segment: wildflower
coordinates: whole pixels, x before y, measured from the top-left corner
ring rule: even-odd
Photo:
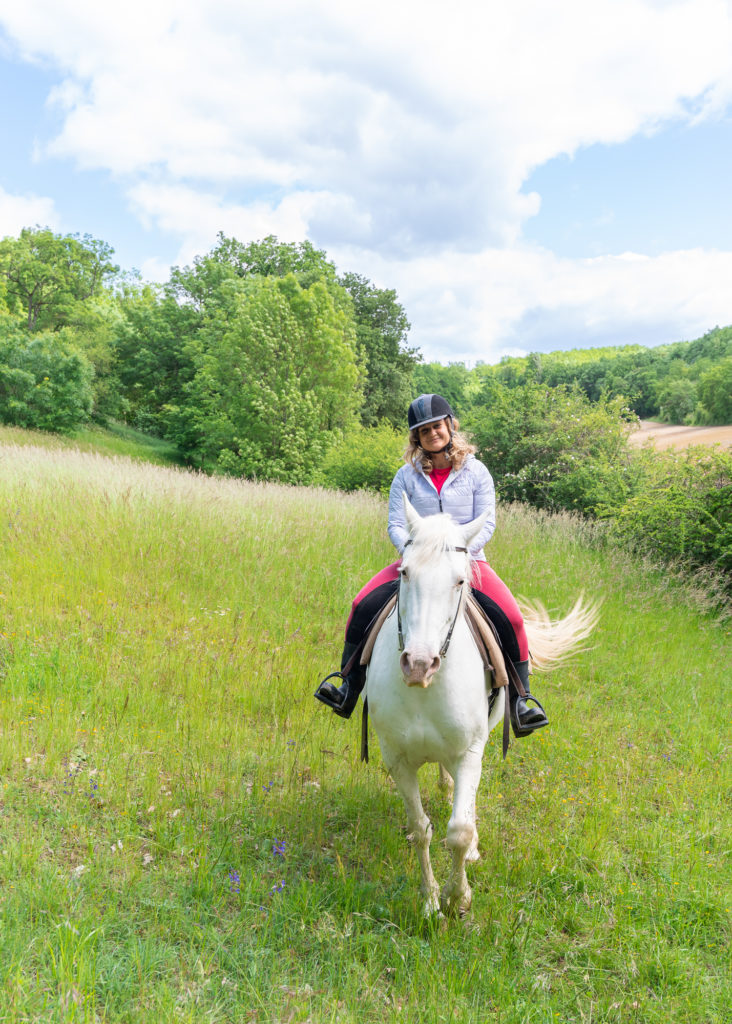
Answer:
[[[230,891],[234,893],[240,893],[240,875],[238,871],[234,869],[229,870],[229,879]]]
[[[272,887],[270,891],[273,894],[281,892],[285,886],[285,881],[286,880],[282,879]]]
[[[273,854],[276,856],[280,856],[284,857],[285,853],[285,847],[286,845],[284,839],[275,843],[273,847]]]

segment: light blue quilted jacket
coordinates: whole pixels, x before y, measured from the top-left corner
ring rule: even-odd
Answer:
[[[487,468],[471,454],[466,459],[461,469],[450,473],[439,494],[433,482],[423,471],[408,464],[403,465],[396,474],[391,486],[389,501],[388,532],[390,539],[401,556],[409,536],[404,511],[402,494],[406,493],[409,500],[419,514],[424,517],[442,512],[450,514],[457,523],[464,524],[473,520],[486,511],[489,513],[485,525],[471,547],[470,555],[473,560],[486,560],[483,546],[490,540],[495,528],[495,494],[493,480]]]

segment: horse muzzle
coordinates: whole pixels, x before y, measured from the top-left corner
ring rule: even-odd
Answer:
[[[403,651],[400,660],[400,665],[407,686],[417,686],[425,688],[430,684],[432,678],[439,668],[441,663],[441,657],[437,654],[432,659],[421,657],[413,656],[407,651]]]

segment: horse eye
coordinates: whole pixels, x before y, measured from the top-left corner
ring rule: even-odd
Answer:
[[[406,568],[401,568],[400,571],[401,578],[405,580],[405,581],[408,580],[408,573]]]
[[[456,587],[460,588],[461,587],[464,585],[465,581],[464,579],[461,579],[457,581]]]

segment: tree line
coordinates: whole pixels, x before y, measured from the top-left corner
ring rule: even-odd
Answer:
[[[398,422],[411,397],[412,372],[419,356],[406,344],[409,324],[393,290],[380,289],[355,272],[339,276],[333,263],[310,243],[285,244],[272,237],[245,245],[220,233],[215,248],[186,267],[174,267],[166,284],[156,287],[118,271],[110,245],[88,237],[59,236],[46,229],[24,229],[18,237],[0,242],[0,415],[5,422],[48,430],[70,430],[92,416],[96,421],[121,420],[175,443],[190,465],[248,476],[305,483],[335,437],[359,423]]]
[[[71,432],[88,420],[121,421],[173,443],[189,466],[243,477],[355,489],[386,489],[403,455],[405,410],[415,393],[439,392],[450,400],[495,477],[500,496],[551,510],[567,509],[605,520],[623,540],[692,565],[732,570],[732,456],[710,451],[679,455],[637,452],[628,447],[627,436],[640,415],[676,422],[732,422],[732,327],[714,329],[700,339],[648,349],[633,345],[505,358],[496,366],[426,363],[408,341],[409,322],[394,290],[379,288],[355,272],[340,274],[325,253],[308,242],[288,244],[271,237],[246,244],[220,233],[212,250],[185,267],[173,267],[168,282],[154,286],[119,270],[111,246],[88,236],[57,235],[45,228],[30,228],[0,242],[0,421],[26,427]]]

